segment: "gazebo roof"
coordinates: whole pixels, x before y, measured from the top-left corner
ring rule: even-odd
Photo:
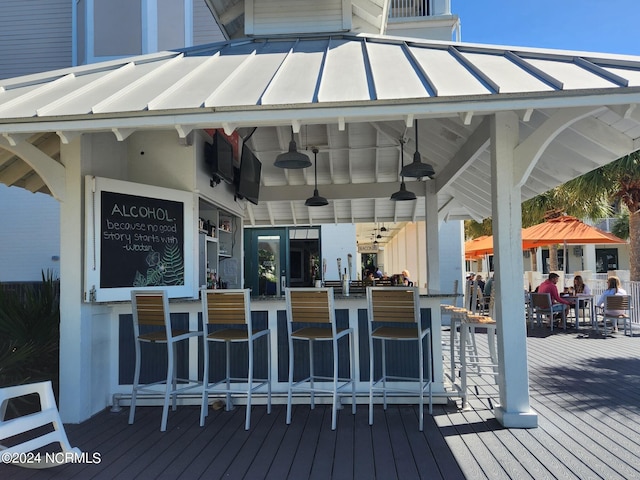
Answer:
[[[520,117],[520,144],[517,151],[524,200],[638,149],[640,133],[640,57],[431,41],[371,35],[336,34],[323,36],[252,38],[93,64],[0,81],[0,148],[0,182],[37,191],[50,191],[16,147],[26,140],[54,159],[58,159],[59,144],[82,132],[111,131],[121,141],[137,130],[174,129],[184,138],[194,129],[224,128],[228,133],[237,129],[263,163],[260,205],[246,205],[246,225],[267,225],[354,222],[410,221],[424,218],[424,184],[407,178],[407,187],[418,195],[418,201],[391,202],[388,197],[399,188],[400,139],[405,140],[405,162],[409,162],[416,150],[414,120],[419,121],[419,146],[424,161],[433,164],[440,217],[481,219],[491,215],[490,128],[489,115],[501,111],[515,111]],[[313,170],[283,170],[273,166],[276,155],[286,150],[293,127],[299,149],[318,147],[318,182],[320,193],[331,201],[328,207],[304,207],[304,202],[313,189]]]

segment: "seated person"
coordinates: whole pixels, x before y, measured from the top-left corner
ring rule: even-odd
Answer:
[[[382,271],[381,271],[379,267],[376,267],[374,274],[373,274],[375,278],[379,279],[383,277]]]
[[[572,303],[560,297],[556,286],[559,280],[559,275],[555,273],[550,273],[547,280],[540,284],[537,289],[537,293],[549,293],[552,301],[552,311],[560,313],[564,312],[566,316],[568,308]]]
[[[365,278],[364,281],[364,285],[374,285],[375,283],[376,278],[373,272],[369,272]]]
[[[408,271],[409,270],[403,270],[401,274],[404,286],[413,286],[413,282],[410,279],[410,275]]]
[[[614,276],[610,276],[607,281],[607,288],[598,300],[597,305],[603,308],[605,301],[605,297],[615,295],[627,295],[626,291],[620,287],[621,283],[618,277]],[[613,310],[608,310],[603,313],[610,315],[615,316],[625,314],[625,311]],[[613,331],[616,332],[618,331],[617,324],[617,319],[615,319],[613,326]]]
[[[577,274],[574,278],[574,293],[577,295],[583,294],[584,295],[590,295],[591,291],[589,287],[584,283],[582,276],[578,275]]]

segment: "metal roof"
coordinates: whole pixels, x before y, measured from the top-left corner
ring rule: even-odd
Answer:
[[[407,187],[417,193],[418,201],[392,202],[388,197],[399,188],[400,138],[405,141],[405,163],[410,161],[416,149],[413,120],[419,120],[419,152],[434,167],[439,213],[446,218],[483,218],[491,215],[489,135],[488,115],[500,111],[514,111],[520,116],[520,140],[523,151],[543,141],[542,155],[535,159],[521,189],[524,200],[640,148],[640,115],[635,107],[640,100],[640,57],[431,41],[371,35],[340,34],[332,36],[282,37],[245,39],[82,66],[0,81],[0,147],[14,145],[26,139],[57,160],[55,132],[63,141],[80,132],[112,131],[121,141],[138,129],[176,129],[182,137],[194,129],[223,128],[229,132],[237,129],[263,163],[260,205],[247,204],[245,219],[248,225],[411,221],[424,218],[424,182],[407,179]],[[283,170],[273,166],[276,155],[286,150],[293,127],[300,149],[318,147],[318,181],[320,193],[331,201],[328,207],[304,207],[304,201],[313,192],[313,170]],[[0,151],[0,182],[48,192],[33,169],[12,153]]]

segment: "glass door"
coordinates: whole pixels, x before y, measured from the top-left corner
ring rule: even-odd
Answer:
[[[245,237],[245,274],[246,284],[251,290],[252,296],[279,296],[284,294],[284,287],[288,285],[288,278],[286,262],[288,247],[286,229],[247,229]]]

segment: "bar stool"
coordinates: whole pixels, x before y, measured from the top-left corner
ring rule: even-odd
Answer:
[[[338,395],[341,390],[350,386],[352,399],[352,414],[356,414],[355,381],[354,375],[355,357],[353,328],[336,328],[335,311],[333,288],[285,288],[289,353],[289,372],[286,423],[291,424],[292,396],[294,391],[308,392],[310,396],[310,405],[313,410],[315,406],[315,392],[332,393],[332,430],[336,430],[337,422]],[[331,342],[333,354],[333,377],[315,376],[313,347],[314,342]],[[309,346],[309,359],[310,367],[309,376],[294,383],[294,340],[300,342],[307,342]],[[347,337],[349,342],[350,365],[348,378],[339,378],[338,340]],[[315,324],[317,326],[304,326],[294,331],[293,323]],[[331,388],[316,384],[320,382],[331,382]]]
[[[417,288],[379,287],[369,287],[367,291],[369,327],[370,367],[369,410],[369,424],[373,425],[373,398],[375,393],[381,393],[383,397],[383,406],[386,411],[388,392],[419,395],[419,430],[423,431],[424,421],[424,393],[428,388],[429,413],[432,414],[432,379],[431,328],[422,328],[420,313],[419,293]],[[387,373],[386,356],[386,344],[391,341],[405,342],[410,341],[416,342],[418,347],[418,378],[394,376]],[[374,340],[379,340],[381,344],[382,373],[380,378],[376,380],[374,372],[375,362]],[[415,386],[401,386],[398,382],[412,382]],[[429,364],[425,372],[424,361],[425,357],[424,348]],[[380,325],[381,321],[388,325]],[[379,325],[374,329],[374,323]],[[390,387],[390,382],[396,384]]]
[[[231,394],[245,394],[247,399],[245,426],[246,431],[250,428],[252,393],[261,388],[266,387],[267,391],[267,413],[271,414],[271,370],[270,333],[269,329],[253,330],[250,306],[250,289],[220,289],[218,290],[201,290],[204,333],[204,367],[201,409],[200,426],[204,426],[205,418],[208,414],[208,393],[223,393],[226,397],[226,411],[231,409]],[[209,353],[210,342],[225,343],[225,378],[215,382],[209,383]],[[246,343],[248,351],[247,366],[247,377],[231,377],[231,359],[230,350],[233,343]],[[266,338],[266,352],[267,378],[254,378],[254,343],[261,338]],[[228,327],[209,332],[209,326],[219,326]]]
[[[467,406],[467,397],[468,375],[474,374],[480,376],[486,373],[492,374],[497,385],[498,381],[498,360],[496,336],[496,323],[492,318],[482,315],[469,314],[461,323],[460,330],[460,339],[461,345],[465,345],[469,338],[475,338],[477,328],[486,329],[489,355],[481,355],[477,353],[470,355],[466,348],[460,348],[461,382],[462,409]]]
[[[176,398],[179,393],[198,387],[202,384],[193,380],[177,378],[177,345],[181,342],[188,342],[191,337],[201,337],[202,332],[176,329],[172,328],[169,309],[167,290],[131,290],[131,296],[135,345],[135,368],[129,419],[128,423],[133,425],[135,413],[137,395],[139,391],[159,393],[155,386],[164,385],[164,399],[161,426],[161,431],[166,431],[169,402],[172,397],[172,410],[176,411]],[[140,385],[141,353],[141,343],[166,345],[168,357],[166,378],[152,383]]]

